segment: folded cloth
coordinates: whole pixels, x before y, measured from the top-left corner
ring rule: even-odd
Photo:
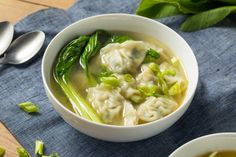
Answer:
[[[73,22],[89,16],[106,13],[118,12],[127,13],[135,13],[135,8],[138,6],[139,0],[80,0],[76,4],[66,11],[52,8],[40,11],[25,18],[15,25],[16,36],[29,31],[40,29],[46,33],[46,41],[42,50],[33,62],[27,65],[19,66],[0,65],[0,118],[26,149],[32,154],[34,150],[34,141],[37,139],[44,141],[46,148],[46,154],[53,152],[58,152],[63,157],[93,157],[100,156],[104,157],[139,156],[149,156],[166,157],[178,147],[192,139],[207,134],[219,132],[236,131],[236,43],[236,24],[227,19],[221,23],[213,27],[195,32],[189,33],[180,32],[178,28],[184,17],[178,16],[158,20],[167,25],[179,33],[189,44],[192,48],[197,58],[200,71],[200,75],[198,87],[193,101],[188,110],[181,119],[170,128],[160,134],[148,139],[136,142],[126,143],[114,143],[97,140],[87,136],[74,129],[65,122],[55,111],[50,104],[46,96],[43,86],[41,75],[41,61],[44,50],[52,38],[61,30]],[[31,101],[39,105],[41,109],[40,114],[32,116],[21,111],[16,104],[25,101]]]

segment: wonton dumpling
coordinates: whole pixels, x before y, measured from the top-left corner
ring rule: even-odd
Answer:
[[[173,112],[178,106],[178,104],[173,100],[167,98],[161,97],[155,98],[157,97],[148,97],[147,100],[138,107],[137,112],[140,120],[144,122],[150,122],[161,118]]]
[[[143,85],[154,85],[156,80],[156,77],[152,70],[149,68],[148,64],[145,64],[141,66],[141,72],[136,78],[136,79],[138,83],[138,84]]]
[[[115,76],[119,79],[120,83],[120,91],[121,95],[125,97],[126,99],[130,99],[132,96],[136,95],[140,95],[140,93],[136,88],[136,82],[134,78],[133,80],[128,82],[125,80],[125,76],[123,75],[115,74]]]
[[[106,86],[104,84],[100,84],[100,85],[95,86],[97,87],[88,88],[88,94],[87,96],[89,101],[93,107],[102,118],[102,120],[106,123],[110,123],[119,121],[119,119],[122,113],[123,106],[125,99],[122,97],[117,89],[110,89]]]
[[[138,123],[138,118],[136,108],[135,110],[132,104],[131,104],[127,101],[125,101],[124,106],[123,113],[124,125],[126,126],[130,126],[137,125]]]
[[[130,40],[119,44],[121,43],[113,43],[109,44],[100,50],[101,59],[103,64],[107,66],[110,71],[121,74],[122,73],[131,72],[131,73],[135,72],[140,65],[143,61],[145,57],[146,53],[146,52],[148,49],[147,45],[142,41],[134,41]]]
[[[166,70],[172,70],[176,71],[176,75],[174,76],[169,75],[165,75],[164,78],[167,84],[169,85],[173,85],[174,83],[182,81],[183,78],[181,76],[178,72],[178,70],[177,70],[170,64],[166,62],[162,62],[164,63],[160,64],[160,71],[162,72]]]

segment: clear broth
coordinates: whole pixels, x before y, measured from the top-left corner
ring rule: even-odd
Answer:
[[[236,151],[220,151],[222,152],[218,152],[214,157],[236,157]],[[211,157],[209,156],[213,153],[208,153],[206,154],[205,154],[199,157]]]

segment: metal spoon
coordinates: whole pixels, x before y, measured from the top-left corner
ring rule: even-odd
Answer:
[[[14,28],[12,24],[10,22],[6,21],[2,22],[0,22],[0,56],[4,53],[9,46],[12,40],[14,32]]]
[[[26,62],[35,56],[41,48],[44,42],[45,38],[45,34],[41,31],[34,31],[36,32],[31,32],[24,34],[15,40],[13,42],[8,49],[7,49],[2,58],[0,58],[0,63],[3,64],[21,64]]]

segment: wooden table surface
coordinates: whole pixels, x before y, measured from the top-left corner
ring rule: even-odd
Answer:
[[[17,22],[24,17],[30,14],[39,10],[44,9],[51,7],[59,8],[62,9],[66,9],[70,7],[76,0],[0,0],[0,22],[3,21],[9,21],[13,23],[13,24]],[[18,157],[16,150],[17,147],[23,147],[17,141],[14,136],[12,136],[7,128],[0,122],[0,147],[2,147],[6,149],[6,153],[4,157]]]
[[[54,7],[64,9],[66,9],[72,5],[76,0],[0,0],[0,21],[5,21],[5,20],[15,23],[24,17],[30,14],[39,10],[44,9],[50,7]]]

